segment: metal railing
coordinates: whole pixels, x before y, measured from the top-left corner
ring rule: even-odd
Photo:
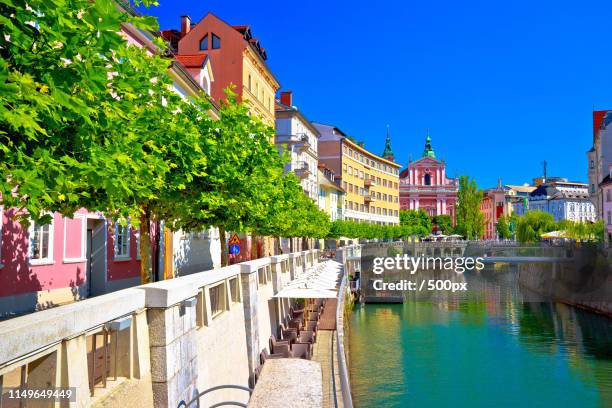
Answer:
[[[342,279],[338,293],[338,298],[336,314],[336,332],[337,354],[338,366],[343,404],[344,408],[352,408],[353,405],[350,387],[346,357],[344,350],[344,300],[346,289],[347,275],[346,270]]]
[[[243,390],[249,392],[249,397],[252,395],[253,389],[244,386],[228,384],[226,385],[221,385],[210,388],[204,391],[199,394],[194,398],[188,402],[182,401],[178,404],[177,408],[191,408],[192,404],[196,403],[195,407],[200,408],[200,404],[199,399],[204,395],[211,392],[222,389],[238,389]],[[209,406],[209,408],[213,408],[223,406],[234,406],[247,407],[247,404],[241,402],[233,401],[225,401],[223,402],[217,403]]]

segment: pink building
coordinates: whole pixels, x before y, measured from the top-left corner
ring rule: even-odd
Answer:
[[[599,185],[602,195],[602,201],[601,205],[603,216],[603,220],[605,225],[606,237],[606,242],[612,242],[612,163],[608,167],[608,174],[604,177],[602,181]]]
[[[481,211],[484,217],[484,233],[481,239],[490,240],[498,239],[497,228],[497,222],[501,217],[511,215],[508,211],[509,206],[506,205],[506,193],[499,180],[497,188],[488,190],[485,191],[481,204]]]
[[[13,219],[15,209],[1,209],[0,216],[2,220],[0,238],[0,317],[42,309],[140,284],[139,235],[135,229],[117,225],[100,215],[80,210],[70,219],[54,213],[52,223],[48,225],[31,224],[26,228]]]
[[[455,223],[455,209],[457,197],[457,183],[455,179],[446,176],[446,166],[444,161],[437,160],[431,145],[431,139],[429,134],[426,139],[425,148],[421,158],[408,164],[407,168],[400,173],[400,209],[405,210],[414,210],[422,208],[431,216],[442,215],[450,215]]]

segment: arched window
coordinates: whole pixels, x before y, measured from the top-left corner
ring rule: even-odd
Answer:
[[[200,41],[200,45],[199,49],[203,51],[208,50],[208,35],[205,35]]]
[[[431,177],[429,173],[426,173],[424,177],[424,185],[431,185]]]
[[[219,49],[220,47],[220,38],[216,35],[213,32],[212,37],[212,49]]]

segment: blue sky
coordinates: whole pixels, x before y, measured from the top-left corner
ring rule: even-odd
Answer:
[[[232,25],[248,24],[267,51],[269,64],[284,88],[294,91],[294,103],[310,120],[333,124],[365,143],[367,148],[379,154],[383,151],[387,123],[391,127],[392,145],[398,163],[406,164],[410,153],[417,159],[422,154],[427,127],[431,129],[432,144],[438,157],[446,159],[448,175],[466,174],[475,177],[480,187],[494,186],[500,176],[504,184],[521,184],[542,173],[542,161],[547,159],[549,174],[586,181],[586,153],[592,142],[592,109],[612,109],[612,55],[608,45],[612,36],[611,5],[605,1],[519,0],[509,2],[464,0],[414,1],[237,1],[221,0],[181,1],[159,0],[161,6],[142,11],[158,17],[161,28],[179,28],[180,15],[187,14],[196,22],[210,10]]]

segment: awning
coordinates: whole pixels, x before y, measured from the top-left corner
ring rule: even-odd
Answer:
[[[333,298],[337,297],[337,288],[342,270],[342,264],[332,260],[328,260],[319,264],[311,271],[307,274],[292,281],[286,284],[274,297],[279,298]]]
[[[541,235],[541,238],[546,239],[561,238],[565,238],[566,236],[566,232],[564,231],[550,231],[552,232],[545,233]]]
[[[310,299],[317,298],[336,298],[338,293],[331,290],[308,288],[284,288],[273,297],[278,298],[306,298]]]

